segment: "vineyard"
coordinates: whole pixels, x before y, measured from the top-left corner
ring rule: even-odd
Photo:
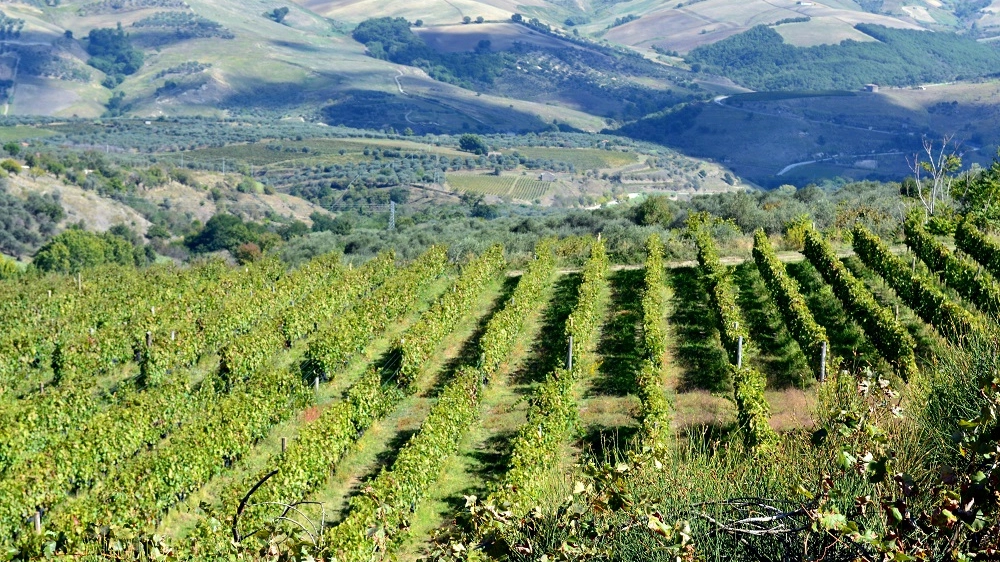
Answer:
[[[457,260],[438,245],[405,264],[386,251],[359,267],[345,265],[338,254],[323,255],[291,271],[269,257],[238,268],[216,260],[188,266],[105,267],[70,276],[24,276],[0,284],[0,558],[255,560],[584,560],[915,560],[996,547],[996,407],[996,379],[982,346],[995,345],[1000,304],[1000,245],[970,219],[958,225],[955,252],[913,215],[902,228],[903,247],[882,239],[860,224],[835,234],[806,228],[801,254],[779,257],[775,239],[757,231],[749,258],[723,260],[715,236],[720,220],[705,213],[690,215],[684,240],[697,255],[696,265],[668,263],[663,240],[650,235],[642,264],[611,265],[603,238],[540,241],[529,259],[509,264],[502,245]],[[520,177],[461,176],[464,189],[538,197],[545,189]],[[962,460],[924,450],[938,438],[915,419],[946,425],[934,408],[951,408]],[[942,375],[952,363],[965,380]],[[985,368],[988,380],[971,379]]]
[[[500,197],[508,197],[519,200],[530,201],[546,196],[554,183],[532,179],[522,176],[504,176],[461,174],[447,174],[447,180],[448,185],[459,191],[464,192],[480,193],[486,195],[494,195]]]

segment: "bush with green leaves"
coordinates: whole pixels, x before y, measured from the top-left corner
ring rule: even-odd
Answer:
[[[85,268],[92,267],[107,263],[126,265],[133,265],[144,259],[136,248],[126,240],[112,234],[101,235],[78,229],[69,229],[56,236],[38,250],[32,262],[33,266],[44,272],[76,273]]]

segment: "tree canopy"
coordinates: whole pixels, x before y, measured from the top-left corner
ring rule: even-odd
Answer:
[[[124,265],[137,264],[143,261],[143,254],[127,240],[110,233],[98,234],[77,229],[70,229],[56,236],[38,250],[32,263],[37,269],[48,272],[74,273],[86,268],[111,263]]]
[[[133,46],[128,36],[119,22],[117,28],[96,28],[91,30],[88,36],[87,51],[91,56],[87,63],[112,77],[118,77],[117,83],[121,81],[120,77],[133,74],[143,67],[144,54]]]
[[[461,150],[473,153],[479,155],[487,154],[489,151],[488,147],[480,136],[472,134],[465,134],[460,137],[459,146]]]
[[[985,76],[995,72],[1000,65],[1000,51],[969,37],[953,33],[895,29],[869,24],[859,24],[854,27],[877,41],[845,40],[838,44],[798,47],[784,43],[783,37],[772,28],[762,25],[715,43],[695,48],[686,56],[689,62],[730,78],[744,86],[758,90],[814,90],[857,89],[868,83],[899,86]]]

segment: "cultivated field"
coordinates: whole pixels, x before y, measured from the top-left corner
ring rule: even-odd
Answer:
[[[615,11],[616,16],[629,13],[642,16],[637,20],[611,29],[602,36],[612,41],[638,47],[650,48],[655,45],[664,49],[686,52],[700,45],[712,43],[746,30],[756,25],[774,23],[784,19],[808,17],[813,21],[795,25],[791,34],[794,44],[810,45],[839,38],[848,38],[854,25],[860,23],[873,23],[894,27],[920,29],[919,25],[899,18],[863,12],[855,8],[845,8],[834,2],[799,3],[792,0],[769,1],[759,0],[735,3],[728,0],[707,0],[702,2],[686,3],[683,7],[657,5],[653,6],[622,4]]]
[[[448,24],[461,23],[464,16],[468,16],[474,19],[481,16],[488,20],[507,21],[513,13],[518,11],[521,3],[508,0],[422,0],[418,3],[400,0],[381,1],[371,0],[297,0],[298,4],[310,10],[327,17],[356,23],[368,18],[384,16],[404,17],[412,21],[420,19],[429,24]],[[533,5],[545,5],[543,0],[533,0],[522,4]]]
[[[511,176],[499,176],[460,174],[449,174],[446,178],[447,185],[459,191],[464,192],[479,193],[522,201],[533,201],[541,198],[548,194],[555,182],[540,181],[523,175]]]
[[[481,40],[490,40],[490,48],[495,51],[508,49],[516,42],[551,48],[567,48],[573,45],[548,35],[544,35],[527,27],[511,23],[483,23],[485,24],[455,25],[443,25],[430,27],[414,28],[414,32],[430,47],[441,52],[451,52],[474,51]]]
[[[572,149],[537,147],[522,147],[515,151],[530,158],[565,162],[574,166],[580,172],[587,170],[596,170],[622,167],[637,162],[639,156],[635,153],[594,149]]]
[[[701,461],[692,452],[711,434],[713,458],[790,446],[782,471],[807,473],[833,450],[794,448],[803,431],[830,422],[816,418],[834,388],[855,390],[859,380],[900,388],[905,412],[915,408],[906,387],[970,337],[991,335],[1000,295],[991,272],[1000,247],[972,226],[961,227],[955,241],[966,254],[956,257],[913,218],[905,224],[906,243],[915,257],[912,266],[861,225],[853,228],[854,257],[842,261],[820,233],[806,229],[803,256],[779,256],[761,230],[754,238],[752,259],[723,266],[707,223],[690,223],[699,265],[666,264],[659,237],[650,238],[643,267],[611,268],[601,239],[539,242],[535,258],[513,276],[500,245],[455,267],[439,245],[407,264],[384,252],[360,268],[344,267],[338,255],[323,255],[290,272],[270,258],[237,269],[211,260],[182,270],[170,265],[138,270],[117,266],[0,285],[7,301],[20,303],[1,319],[0,424],[8,438],[0,444],[0,540],[19,561],[50,553],[134,555],[151,545],[183,560],[297,551],[349,561],[427,555],[436,530],[448,532],[447,549],[529,530],[464,525],[480,505],[500,505],[517,521],[537,509],[551,514],[565,495],[596,478],[583,468],[610,455],[652,454],[668,475]],[[584,268],[564,270],[556,257],[583,247]],[[722,546],[706,539],[696,545],[706,556]],[[764,482],[729,481],[728,486],[762,489]],[[40,541],[41,532],[60,536],[59,542]]]

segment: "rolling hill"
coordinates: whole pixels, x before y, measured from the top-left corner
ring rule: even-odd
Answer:
[[[981,94],[967,100],[967,84],[947,85],[898,105],[902,90],[836,100],[837,115],[809,101],[784,111],[788,126],[739,127],[740,135],[720,134],[735,125],[712,98],[764,88],[784,78],[754,75],[757,69],[731,71],[724,56],[698,63],[681,57],[743,38],[754,28],[772,30],[786,48],[824,48],[840,57],[837,42],[847,39],[878,46],[876,37],[863,31],[870,23],[891,30],[965,30],[984,41],[996,32],[994,8],[959,4],[787,0],[698,0],[674,4],[642,0],[626,2],[581,1],[433,0],[406,3],[339,0],[303,0],[282,6],[263,0],[68,0],[51,7],[40,1],[3,3],[0,21],[0,92],[6,116],[43,115],[90,118],[119,115],[143,118],[198,116],[305,120],[356,128],[417,133],[583,131],[631,135],[685,104],[706,109],[690,128],[673,134],[641,134],[694,156],[734,165],[734,173],[761,184],[775,183],[775,171],[829,153],[844,155],[913,151],[914,131],[933,136],[958,133],[963,140],[989,154],[996,122]],[[146,59],[139,70],[109,90],[109,76],[88,64],[88,33],[120,25]],[[351,36],[357,24],[373,16],[394,16],[421,23],[406,31],[428,48],[420,62],[379,55]],[[881,106],[890,109],[897,122],[880,121],[880,129],[891,130],[891,141],[846,133],[841,124]],[[496,65],[489,76],[479,76],[466,67],[484,56]],[[866,81],[863,71],[849,81],[830,79],[826,87],[853,89]],[[829,58],[828,68],[851,67],[850,61]],[[836,169],[817,169],[810,179],[829,177]],[[524,26],[510,22],[513,13],[522,14]],[[974,121],[941,120],[946,113]],[[288,8],[281,18],[272,17],[275,8]],[[899,170],[897,163],[879,169]]]

